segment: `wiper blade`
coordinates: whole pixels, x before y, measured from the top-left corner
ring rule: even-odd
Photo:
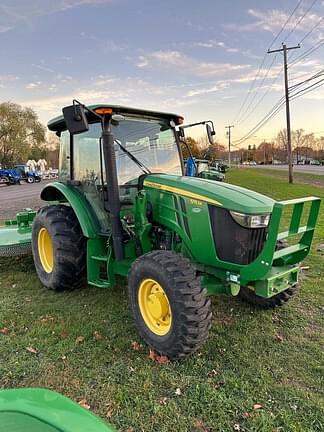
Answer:
[[[148,168],[140,161],[130,152],[117,140],[115,138],[114,141],[120,148],[125,154],[127,154],[132,161],[139,166],[140,169],[146,174],[151,174],[151,172],[149,168]]]

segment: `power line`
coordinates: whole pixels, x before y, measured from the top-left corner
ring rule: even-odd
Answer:
[[[316,45],[310,48],[300,56],[295,59],[290,65],[290,67],[294,65],[302,60],[306,57],[307,57],[322,46],[324,43],[324,38],[323,38],[319,40]]]
[[[244,120],[242,118],[242,121],[246,121],[252,114],[260,104],[265,98],[275,84],[278,80],[281,74],[281,71],[279,71],[279,72],[276,76],[268,86],[266,90],[258,101],[254,106],[252,110]]]
[[[323,16],[318,22],[318,23],[313,26],[311,30],[307,32],[303,38],[301,39],[299,43],[301,44],[318,26],[323,22],[324,18]]]
[[[234,123],[238,120],[240,119],[240,115],[247,102],[248,99],[251,93],[254,88],[255,83],[265,62],[266,56],[267,58],[267,53],[265,53],[254,79],[249,88],[248,92],[245,97],[238,111],[238,112],[233,121]],[[282,33],[290,20],[301,4],[303,0],[299,0],[297,4],[293,10],[290,14],[278,33],[277,34],[273,39],[269,46],[269,50],[277,40],[278,38]]]
[[[250,102],[244,112],[238,120],[237,118],[237,122],[243,122],[248,118],[249,118],[251,114],[252,114],[256,107],[259,103],[256,104],[250,113],[248,113],[250,108],[256,97],[258,92],[256,91],[255,90],[254,94],[251,99]],[[261,89],[265,81],[265,80],[269,74],[270,70],[274,63],[277,57],[277,56],[278,55],[274,56],[272,61],[269,67],[263,77],[261,82],[259,86],[259,89]],[[248,114],[247,116],[245,115]]]
[[[292,33],[293,33],[297,26],[298,26],[308,13],[313,7],[317,1],[318,0],[313,0],[312,4],[310,6],[306,11],[298,20],[294,26],[291,30],[286,37],[284,41],[286,41]]]
[[[269,47],[270,50],[271,48],[281,34],[292,17],[293,15],[299,7],[303,0],[300,0],[295,7],[289,16],[286,21],[277,35],[273,40]]]
[[[307,79],[289,87],[289,90],[294,89],[302,85],[319,77],[324,75],[324,69],[321,70],[312,76]]]
[[[246,134],[241,138],[237,140],[234,141],[233,144],[240,144],[244,142],[252,135],[258,130],[268,121],[272,118],[277,109],[282,107],[284,104],[284,97],[281,97],[277,102],[265,116]]]
[[[258,77],[262,67],[263,67],[265,60],[267,56],[267,53],[265,53],[261,63],[257,72],[254,78],[253,82],[251,82],[248,92],[241,105],[237,115],[236,114],[234,121],[232,122],[236,123],[238,119],[239,120],[242,110],[245,106],[248,99],[254,87],[256,80]]]
[[[243,137],[241,139],[233,141],[232,145],[236,146],[242,144],[258,131],[282,110],[285,104],[283,97],[277,101],[277,102],[265,116]],[[317,89],[318,88],[324,85],[323,79],[305,88],[298,91],[290,96],[290,100],[293,100],[306,94]]]
[[[305,88],[300,90],[294,94],[291,98],[291,100],[295,99],[297,95],[299,95],[301,92],[302,94],[303,95],[320,87],[323,85],[324,85],[324,79],[323,77],[322,79]],[[317,85],[321,83],[322,81],[323,83],[323,84],[319,85]],[[313,90],[309,90],[312,89],[313,87]]]

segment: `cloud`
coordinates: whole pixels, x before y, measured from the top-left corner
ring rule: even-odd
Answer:
[[[222,49],[229,53],[236,53],[240,50],[237,48],[233,48],[228,46],[225,42],[212,39],[211,39],[204,41],[186,42],[174,43],[173,46],[178,47],[192,48],[195,47],[211,49]]]
[[[54,1],[50,0],[31,0],[27,1],[23,0],[2,0],[0,6],[0,33],[10,30],[20,23],[24,22],[30,25],[33,18],[66,11],[75,8],[85,6],[97,6],[111,3],[115,0],[58,0]]]
[[[193,97],[189,98],[186,97],[183,90],[184,85],[173,85],[157,84],[150,81],[131,77],[125,79],[106,76],[102,75],[97,77],[90,77],[91,84],[93,85],[89,86],[89,80],[85,83],[77,83],[74,81],[67,87],[62,88],[58,85],[45,86],[41,86],[37,92],[37,95],[31,92],[29,96],[21,97],[17,102],[23,105],[32,107],[40,116],[41,120],[45,123],[52,117],[56,116],[60,113],[63,106],[70,105],[74,97],[86,104],[99,103],[105,103],[131,106],[163,111],[172,111],[176,110],[183,111],[184,107],[199,103],[199,100]],[[51,91],[50,95],[48,89]]]
[[[38,87],[42,84],[39,80],[38,82],[33,82],[29,83],[26,85],[26,89],[34,89]]]
[[[221,41],[211,40],[209,40],[205,42],[195,42],[191,45],[194,46],[209,48],[213,48],[220,47],[222,48],[225,47],[225,43]]]
[[[119,43],[117,43],[113,40],[111,39],[107,39],[103,40],[103,39],[87,33],[83,31],[80,34],[81,37],[96,43],[100,48],[107,52],[118,52],[126,50],[126,46]]]
[[[4,33],[12,29],[13,28],[12,26],[0,25],[0,33]]]
[[[231,30],[248,32],[261,31],[267,31],[276,34],[285,24],[288,19],[289,15],[287,12],[276,9],[271,9],[266,11],[262,11],[251,8],[246,12],[256,20],[252,22],[241,25],[242,24],[225,24],[224,28]],[[309,29],[313,26],[318,23],[322,16],[315,13],[308,13],[299,23],[299,20],[305,12],[302,8],[298,14],[286,24],[286,30],[292,30],[298,22],[298,27],[296,27],[296,31],[304,31]],[[319,27],[319,29],[324,28],[324,21]]]
[[[165,50],[167,51],[159,51],[153,52],[147,55],[142,55],[138,57],[137,65],[139,68],[160,69],[158,70],[164,69],[175,70],[183,74],[203,77],[214,76],[249,68],[250,65],[241,64],[219,63],[211,63],[203,62],[185,55],[177,51]]]

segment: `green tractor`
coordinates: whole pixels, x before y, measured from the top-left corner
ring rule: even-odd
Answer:
[[[244,300],[263,308],[272,308],[283,305],[295,292],[298,284],[299,263],[309,254],[321,200],[315,197],[277,202],[268,197],[240,187],[202,178],[184,176],[184,165],[180,148],[182,117],[178,115],[109,105],[94,105],[89,108],[75,101],[72,105],[63,109],[63,115],[49,121],[48,128],[60,137],[60,158],[59,181],[48,184],[41,192],[41,198],[49,204],[36,213],[26,212],[20,215],[20,221],[7,222],[6,233],[15,232],[15,243],[21,229],[25,237],[20,242],[26,244],[26,230],[32,230],[32,251],[36,270],[42,284],[51,290],[72,290],[85,283],[105,289],[115,286],[117,274],[127,277],[130,308],[139,334],[154,351],[173,359],[180,359],[199,349],[206,340],[212,321],[210,295],[217,294],[238,295]],[[292,208],[287,230],[281,231],[280,226],[286,207]],[[288,244],[282,241],[288,238],[294,240],[297,234],[299,239]],[[306,224],[302,225],[302,216],[307,209]],[[0,234],[0,244],[8,250],[10,241],[3,245]]]

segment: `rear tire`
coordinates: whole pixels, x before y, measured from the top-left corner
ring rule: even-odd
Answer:
[[[41,208],[38,212],[33,223],[32,242],[32,247],[33,255],[36,271],[41,282],[45,286],[50,289],[58,291],[65,290],[72,290],[81,286],[84,281],[86,266],[86,240],[83,236],[79,222],[72,208],[64,205],[52,205]]]
[[[282,306],[289,301],[291,297],[295,295],[298,289],[298,283],[286,290],[267,299],[259,296],[255,294],[255,292],[250,289],[246,287],[241,287],[239,294],[239,297],[243,300],[253,305],[262,309],[273,309]]]
[[[179,359],[184,357],[199,349],[203,343],[207,340],[212,318],[210,301],[206,294],[206,290],[201,288],[200,282],[190,261],[171,251],[152,251],[138,258],[133,264],[129,273],[128,286],[130,305],[138,332],[148,345],[161,355],[165,355],[172,360]],[[146,283],[152,284],[153,288],[147,296],[148,313],[145,313],[145,305],[141,293]],[[153,311],[153,321],[157,310],[163,311],[167,305],[169,309],[169,313],[157,319],[156,323],[150,324],[150,310]],[[160,332],[156,324],[162,327]]]

